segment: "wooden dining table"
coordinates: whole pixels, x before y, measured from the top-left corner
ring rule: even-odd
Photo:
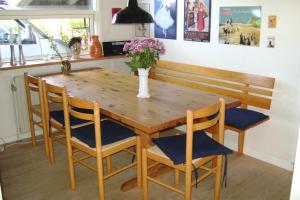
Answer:
[[[138,77],[131,75],[109,70],[109,69],[98,68],[96,69],[77,71],[72,72],[68,75],[58,74],[47,75],[42,78],[49,83],[59,86],[66,86],[69,95],[83,99],[93,101],[98,101],[100,104],[100,112],[109,117],[122,123],[127,126],[132,127],[136,133],[141,136],[142,148],[147,148],[153,145],[151,137],[159,135],[162,131],[185,124],[186,118],[186,112],[188,109],[193,110],[199,109],[218,102],[220,97],[225,99],[226,108],[236,107],[240,105],[240,100],[228,97],[176,85],[160,81],[149,79],[150,98],[141,99],[137,97],[138,89]],[[122,185],[122,190],[127,190],[135,186],[134,180],[131,180]]]

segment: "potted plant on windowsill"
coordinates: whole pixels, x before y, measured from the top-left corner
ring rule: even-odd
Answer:
[[[61,54],[58,49],[57,45],[53,42],[53,38],[51,37],[49,37],[48,40],[50,44],[50,48],[54,51],[59,58],[61,62],[61,69],[62,73],[66,75],[70,73],[71,71],[71,64],[69,60],[63,58]]]
[[[142,98],[148,98],[150,97],[148,85],[148,77],[150,68],[154,65],[159,58],[159,55],[165,53],[165,49],[163,43],[158,40],[157,40],[150,38],[145,38],[147,39],[139,40],[133,40],[130,42],[125,43],[123,50],[123,51],[127,53],[127,56],[131,58],[131,61],[125,63],[131,68],[132,71],[138,71],[139,81],[139,92],[137,96],[137,97]]]

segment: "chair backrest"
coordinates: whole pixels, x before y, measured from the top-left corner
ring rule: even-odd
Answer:
[[[54,103],[60,104],[63,105],[63,96],[66,96],[67,92],[65,87],[61,87],[53,85],[48,83],[44,80],[42,80],[43,96],[43,100],[44,100],[42,104],[43,109],[44,109],[47,122],[49,122],[49,114],[50,110],[49,108],[49,104]]]
[[[192,163],[193,135],[196,131],[203,131],[209,128],[210,128],[214,127],[216,132],[212,134],[217,134],[213,137],[218,143],[223,144],[224,142],[224,122],[225,106],[224,99],[221,98],[218,103],[209,106],[195,111],[188,110],[187,112],[187,116],[186,147],[186,164],[191,166]]]
[[[101,154],[100,148],[102,143],[101,140],[100,116],[100,106],[98,102],[94,102],[80,99],[75,97],[71,97],[66,95],[63,98],[64,112],[65,122],[66,132],[66,136],[68,145],[70,145],[69,143],[72,136],[71,129],[70,120],[70,116],[83,120],[90,121],[94,122],[95,137],[96,145],[97,152]],[[87,114],[87,110],[92,110],[93,112],[92,113],[88,112]]]
[[[43,93],[42,88],[42,81],[40,78],[36,77],[33,76],[28,74],[29,73],[24,73],[24,77],[25,87],[26,96],[27,104],[29,112],[33,112],[38,111],[33,107],[32,100],[32,96],[35,94],[37,94],[39,98],[40,105],[43,100],[42,93]],[[37,112],[41,112],[41,109],[40,111]]]

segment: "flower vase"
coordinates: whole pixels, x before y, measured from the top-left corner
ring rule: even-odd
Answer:
[[[146,69],[142,68],[138,68],[139,84],[139,92],[137,96],[139,98],[150,98],[148,83],[148,78],[150,67]]]
[[[97,58],[98,57],[102,57],[102,48],[101,44],[99,40],[99,37],[97,35],[93,35],[91,36],[90,37],[90,47],[89,45],[90,52],[90,56],[93,57]]]
[[[68,75],[71,71],[71,64],[69,60],[65,60],[61,61],[62,66],[61,69],[61,70],[64,75]]]

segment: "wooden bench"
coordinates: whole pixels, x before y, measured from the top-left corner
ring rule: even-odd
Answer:
[[[219,69],[186,64],[160,60],[152,69],[150,73],[150,78],[200,90],[219,94],[236,98],[241,100],[241,104],[240,108],[235,108],[226,110],[225,121],[225,129],[229,129],[238,133],[239,133],[238,140],[238,153],[243,154],[244,139],[246,130],[259,124],[269,119],[269,117],[256,111],[249,110],[248,106],[266,109],[270,109],[271,103],[271,99],[273,92],[275,80],[274,78],[251,74]],[[253,121],[256,116],[257,119]],[[249,121],[253,120],[250,124]]]

